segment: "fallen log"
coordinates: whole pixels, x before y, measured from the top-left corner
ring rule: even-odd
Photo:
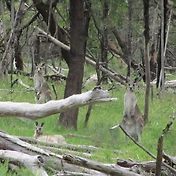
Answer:
[[[169,88],[176,88],[176,80],[169,80],[171,81],[166,81],[164,85],[164,86],[166,89]]]
[[[176,164],[176,157],[170,156],[163,152],[163,157],[166,163],[168,163],[170,165],[175,168]]]
[[[74,151],[66,149],[61,149],[54,147],[40,146],[38,146],[39,148],[50,151],[50,152],[54,152],[54,153],[62,155],[65,154],[70,154],[83,157],[87,158],[91,158],[92,155],[89,153]]]
[[[90,145],[81,145],[67,144],[69,143],[65,144],[52,143],[40,141],[35,139],[31,137],[20,137],[22,136],[18,137],[20,140],[21,138],[21,140],[34,145],[38,146],[42,146],[51,147],[64,150],[65,149],[67,150],[79,152],[90,154],[97,151],[103,150],[103,148],[97,147]],[[111,150],[112,152],[118,154],[122,152],[118,150]]]
[[[125,160],[119,159],[117,161],[117,165],[118,165],[125,168],[132,168],[134,166],[141,167],[144,171],[149,173],[152,172],[154,173],[156,170],[156,161],[139,162],[129,160]]]
[[[170,89],[168,88],[175,89],[176,87],[176,80],[168,80],[170,81],[165,81],[164,86],[165,89]],[[156,81],[152,81],[151,84],[152,85],[156,85]]]
[[[0,149],[5,150],[11,150],[24,153],[30,155],[40,155],[43,159],[44,160],[43,167],[46,168],[52,168],[52,169],[60,171],[64,169],[64,170],[74,172],[78,172],[90,174],[91,175],[104,176],[106,175],[102,173],[97,171],[81,167],[71,164],[69,164],[65,161],[64,161],[62,156],[54,153],[47,150],[44,150],[25,142],[11,135],[1,132],[0,133]]]
[[[58,148],[71,150],[74,151],[85,152],[89,153],[94,152],[100,150],[100,148],[94,146],[82,145],[66,144],[58,144],[60,143],[56,144],[47,142],[40,141],[30,137],[18,137],[22,140],[26,142],[31,144],[45,146]]]
[[[109,98],[109,94],[108,91],[94,88],[92,91],[89,91],[81,94],[73,95],[65,99],[57,100],[52,100],[46,103],[42,104],[36,104],[17,102],[0,102],[0,115],[3,116],[15,116],[33,119],[33,120],[37,119],[51,115],[66,111],[67,110],[74,107],[84,106],[84,105],[97,103],[114,101],[117,98]]]
[[[20,152],[8,150],[0,150],[0,158],[6,160],[10,161],[9,162],[13,161],[11,162],[20,162],[21,165],[23,165],[30,170],[31,170],[31,171],[34,175],[41,176],[48,176],[48,175],[44,169],[43,166],[43,158],[39,155],[33,156]]]
[[[118,165],[125,168],[131,168],[136,167],[139,169],[137,170],[142,170],[148,173],[155,173],[156,171],[156,161],[149,161],[139,162],[128,160],[121,160],[121,159],[117,161],[117,165]],[[162,167],[162,171],[166,171],[168,175],[175,175],[175,173],[164,165],[162,163],[161,169]]]
[[[84,173],[74,172],[63,171],[65,172],[63,173],[64,172],[59,172],[55,175],[52,176],[92,176],[92,175]],[[96,176],[96,175],[95,174],[95,176]]]
[[[69,163],[74,164],[91,169],[97,170],[98,171],[103,172],[107,174],[119,176],[140,176],[140,175],[130,171],[128,170],[130,169],[126,169],[119,166],[112,165],[108,165],[94,161],[87,159],[71,155],[69,155],[65,154],[64,156],[63,154],[63,159]]]

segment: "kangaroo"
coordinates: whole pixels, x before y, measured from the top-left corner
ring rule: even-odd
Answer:
[[[44,123],[39,124],[38,122],[35,122],[35,127],[34,138],[40,141],[49,143],[62,144],[66,144],[65,138],[61,135],[43,135],[43,129]]]
[[[44,75],[44,64],[42,63],[40,64],[36,67],[36,69],[34,75],[34,86],[36,95],[36,99],[37,103],[45,103],[50,100],[52,99],[51,92],[49,87],[43,75]]]
[[[129,84],[129,85],[126,92],[124,96],[124,112],[123,119],[121,124],[123,128],[127,131],[129,135],[135,139],[137,141],[141,140],[140,139],[141,133],[142,135],[142,130],[144,126],[144,119],[142,113],[141,113],[139,108],[137,104],[137,100],[136,96],[134,92],[134,84]]]
[[[134,92],[134,84],[132,84],[130,83],[127,88],[127,90],[124,95],[124,117],[129,118],[134,116],[135,110],[135,109],[137,102],[136,96]]]
[[[49,87],[47,83],[45,82],[44,81],[41,87],[37,93],[36,97],[37,95],[37,103],[41,104],[39,103],[45,103],[51,100],[52,99],[51,94],[50,88]]]

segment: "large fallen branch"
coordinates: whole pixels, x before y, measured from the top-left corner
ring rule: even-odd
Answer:
[[[120,75],[117,73],[104,67],[105,66],[100,65],[99,68],[99,69],[105,73],[111,78],[116,81],[120,82],[122,85],[126,85],[125,80],[121,79],[121,75]],[[60,47],[66,50],[67,51],[71,50],[70,49],[70,47],[61,42],[55,38],[48,34],[44,31],[41,29],[37,27],[36,29],[42,34],[46,36],[55,44]],[[91,58],[86,56],[85,58],[86,62],[93,66],[94,67],[96,67],[96,62],[91,59]]]
[[[140,176],[140,175],[130,171],[127,169],[121,167],[117,165],[118,166],[113,165],[109,165],[103,164],[98,162],[83,158],[71,155],[65,155],[64,154],[63,159],[69,163],[74,164],[85,167],[90,169],[94,169],[107,174],[119,176]]]
[[[109,94],[108,91],[103,90],[99,89],[94,89],[94,90],[86,92],[81,94],[73,95],[65,99],[57,100],[52,100],[46,103],[42,104],[21,103],[15,102],[0,102],[0,115],[3,116],[15,116],[28,118],[32,119],[36,119],[44,117],[62,112],[63,112],[71,108],[76,107],[83,106],[89,104],[105,102],[116,100],[116,98],[109,98]]]
[[[34,156],[33,156],[20,152],[8,150],[0,150],[0,158],[3,159],[10,161],[16,162],[20,162],[21,165],[23,165],[29,169],[34,175],[41,176],[48,176],[48,175],[44,169],[43,170],[42,164],[43,166],[43,161],[42,157],[38,155]]]

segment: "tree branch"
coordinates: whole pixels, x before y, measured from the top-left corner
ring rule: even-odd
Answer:
[[[108,91],[103,90],[99,89],[94,89],[94,90],[86,92],[81,94],[73,95],[65,99],[57,100],[52,100],[46,103],[42,104],[36,104],[17,102],[0,102],[0,115],[3,116],[15,116],[29,118],[34,120],[40,118],[66,111],[67,110],[71,108],[76,107],[83,106],[88,104],[95,103],[106,102],[116,100],[116,98],[109,98],[109,94]]]
[[[120,75],[115,72],[113,72],[109,70],[101,65],[100,64],[99,69],[104,72],[108,75],[108,76],[116,81],[120,82],[122,85],[126,85],[125,81],[120,78]],[[55,44],[59,46],[65,50],[68,51],[70,51],[70,47],[61,42],[50,35],[49,35],[44,31],[37,27],[36,29],[41,33],[46,36]],[[88,63],[94,67],[96,67],[96,62],[91,59],[91,58],[86,56],[85,58],[87,63]]]

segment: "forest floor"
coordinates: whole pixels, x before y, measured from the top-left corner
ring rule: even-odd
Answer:
[[[91,145],[102,148],[91,155],[91,159],[92,159],[106,163],[116,163],[116,159],[130,159],[140,161],[144,161],[153,159],[128,139],[127,141],[121,129],[117,129],[110,133],[110,128],[115,125],[121,122],[123,114],[123,99],[125,88],[118,85],[110,93],[112,97],[116,97],[119,99],[114,102],[109,102],[102,104],[95,104],[91,113],[90,119],[88,123],[88,127],[84,128],[84,121],[87,110],[87,106],[81,107],[80,109],[78,121],[78,131],[66,129],[59,126],[58,122],[59,114],[38,120],[45,123],[44,134],[61,134],[66,136],[69,134],[75,134],[75,137],[70,138],[66,138],[66,141],[71,144],[80,144]],[[157,96],[157,92],[154,87],[153,98],[150,102],[149,121],[146,125],[142,134],[140,143],[148,149],[151,153],[156,154],[157,141],[163,130],[173,115],[173,113],[176,109],[176,94],[170,91],[166,91]],[[35,125],[34,126],[34,121],[26,119],[10,117],[0,117],[0,129],[12,135],[33,137]],[[27,91],[20,85],[14,85],[12,90],[10,86],[10,75],[8,78],[1,81],[0,86],[0,101],[27,102],[35,103],[34,92],[32,91]],[[175,123],[164,138],[164,150],[168,155],[176,156],[176,149],[175,151],[176,141],[176,125]],[[145,89],[141,85],[139,89],[136,93],[141,111],[143,111]],[[54,82],[59,99],[63,99],[64,83]],[[24,83],[33,86],[33,80],[26,77],[20,76]],[[91,86],[83,89],[83,92],[91,89]],[[85,136],[86,138],[78,137],[80,136]],[[105,84],[104,89],[108,88]],[[1,165],[0,170],[3,170]],[[114,152],[115,149],[118,152]],[[15,79],[15,75],[13,79]]]

